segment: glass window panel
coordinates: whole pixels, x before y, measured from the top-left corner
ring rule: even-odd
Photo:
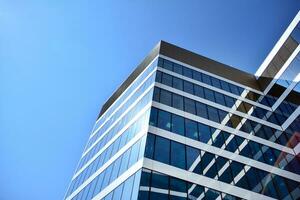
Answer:
[[[230,183],[233,181],[232,173],[230,167],[227,167],[227,168],[220,176],[218,180],[223,182]]]
[[[185,145],[172,141],[171,142],[171,165],[179,168],[184,169],[186,168],[185,164],[186,162],[185,155]]]
[[[198,132],[197,123],[194,121],[187,119],[185,119],[186,135],[188,137],[192,139],[198,140]]]
[[[210,163],[215,158],[214,154],[213,154],[206,152],[205,152],[201,158],[201,163],[203,171]]]
[[[113,198],[111,199],[116,200],[120,200],[122,196],[123,186],[125,184],[123,184],[119,185],[114,191],[113,194]]]
[[[216,103],[220,104],[224,106],[226,106],[224,96],[223,94],[216,92],[215,93]]]
[[[173,87],[179,90],[183,90],[183,80],[180,79],[176,77],[173,77]]]
[[[152,107],[151,109],[150,120],[149,124],[152,126],[157,126],[158,111],[157,109]]]
[[[170,146],[170,141],[167,139],[160,137],[156,137],[155,143],[155,147],[154,158],[156,160],[164,163],[169,164],[169,160]]]
[[[169,189],[169,177],[163,174],[156,172],[153,171],[152,173],[152,177],[151,186],[152,187],[163,189]]]
[[[192,191],[188,194],[189,199],[193,199],[193,200],[198,198],[204,191],[204,187],[200,186],[201,185],[196,185]],[[191,186],[187,187],[190,188],[191,188]]]
[[[197,116],[202,117],[208,119],[207,109],[207,105],[204,104],[199,102],[196,102],[196,106]]]
[[[209,106],[207,107],[208,111],[208,118],[213,121],[218,122],[220,122],[218,114],[218,110],[216,108]]]
[[[125,181],[122,195],[122,199],[129,199],[131,198],[132,190],[134,179],[134,175],[133,175]]]
[[[173,93],[172,96],[173,94],[173,107],[178,109],[183,110],[183,105],[184,105],[183,101],[183,97],[179,95]]]
[[[135,173],[134,178],[134,182],[132,192],[131,199],[134,200],[138,199],[138,194],[139,188],[141,177],[141,170],[139,170],[139,171]]]
[[[193,94],[193,84],[189,82],[185,81],[183,82],[184,84],[184,91],[190,94]]]
[[[172,115],[172,132],[182,135],[184,135],[184,118],[180,116],[176,115]]]
[[[161,89],[160,96],[160,102],[166,105],[171,106],[172,106],[172,103],[171,92]]]
[[[172,87],[172,76],[168,74],[164,73],[162,75],[162,83],[168,86]]]
[[[185,107],[185,111],[192,114],[196,114],[195,103],[195,101],[191,99],[187,98],[184,98]]]
[[[201,73],[197,71],[193,71],[193,79],[197,80],[198,81],[202,82],[202,73]]]
[[[181,74],[183,74],[183,70],[181,65],[174,63],[173,67],[173,71],[176,73]]]
[[[232,108],[233,107],[235,103],[235,99],[231,97],[224,95],[225,103],[227,107]]]
[[[130,156],[130,149],[129,149],[123,154],[122,158],[122,162],[119,170],[119,176],[125,172],[127,170],[129,158]]]
[[[214,87],[221,88],[221,85],[219,79],[212,77],[211,78],[212,84]]]
[[[200,156],[200,151],[197,149],[187,146],[186,147],[186,153],[187,157],[186,155],[187,163],[187,169],[189,170],[193,163],[195,162],[196,158]]]
[[[154,89],[153,100],[159,102],[160,88],[155,87]]]
[[[204,89],[205,98],[208,100],[215,102],[214,92],[212,90],[205,88]]]
[[[232,173],[234,177],[238,175],[241,171],[242,169],[243,171],[243,167],[244,165],[235,161],[232,161],[230,165],[230,167],[232,171]]]
[[[158,117],[158,127],[169,131],[171,126],[171,115],[170,113],[165,111],[159,110]]]
[[[148,133],[147,138],[145,150],[145,157],[152,159],[153,158],[154,148],[155,140],[155,136],[151,134]]]
[[[183,67],[183,75],[190,78],[194,78],[192,76],[192,70],[186,67]]]
[[[156,71],[156,77],[155,81],[159,83],[163,82],[162,81],[162,72],[158,71]]]
[[[170,190],[178,192],[181,192],[186,193],[186,182],[182,180],[176,178],[170,177]]]
[[[198,122],[199,134],[199,141],[206,143],[211,139],[211,134],[210,127],[206,125],[199,123]]]
[[[148,187],[150,186],[151,173],[147,171],[143,170],[141,176],[141,180],[140,185],[142,186],[147,186],[145,187],[149,186]]]
[[[199,97],[201,98],[205,98],[204,95],[204,90],[202,86],[194,85],[194,94]]]
[[[213,85],[211,83],[211,81],[210,77],[206,74],[202,74],[202,78],[203,82],[209,85]]]
[[[205,200],[210,200],[217,199],[217,197],[221,195],[220,192],[216,191],[217,190],[209,189],[209,187],[205,194]]]

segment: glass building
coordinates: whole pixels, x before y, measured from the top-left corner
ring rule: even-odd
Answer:
[[[179,200],[222,199],[226,200],[245,199],[266,200],[271,199],[300,200],[300,82],[300,12],[292,22],[254,75],[239,70],[165,42],[161,41],[106,102],[102,108],[65,196],[65,200],[131,200],[155,200],[166,199]]]

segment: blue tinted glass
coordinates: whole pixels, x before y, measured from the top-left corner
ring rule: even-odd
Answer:
[[[154,158],[156,160],[164,163],[169,164],[169,157],[170,141],[167,139],[160,137],[156,137],[155,143],[155,147]]]
[[[185,166],[186,161],[185,156],[185,145],[172,141],[171,144],[171,165],[179,168],[183,169],[187,168]]]
[[[192,70],[186,67],[183,67],[183,75],[187,77],[192,78]]]
[[[168,74],[164,73],[162,75],[162,83],[168,86],[172,87],[172,76]]]
[[[150,119],[150,123],[149,124],[153,126],[157,126],[158,111],[157,109],[152,107],[151,110]]]
[[[193,71],[193,79],[197,80],[198,81],[202,82],[202,73],[201,73],[197,71]]]
[[[203,87],[196,85],[194,85],[194,94],[197,96],[201,98],[204,98],[204,91]]]
[[[184,87],[184,91],[190,94],[193,94],[193,84],[189,82],[185,81],[183,83]]]
[[[145,157],[152,159],[153,158],[154,148],[155,136],[151,134],[148,134],[147,137],[146,145],[145,150]]]
[[[123,184],[119,185],[114,191],[113,194],[113,198],[111,199],[116,200],[120,200],[122,196],[123,186],[125,184]]]
[[[160,102],[166,105],[171,106],[172,106],[172,103],[171,92],[161,89],[160,98]]]
[[[202,74],[202,78],[203,82],[209,85],[211,85],[211,81],[210,77],[206,74]]]
[[[218,110],[217,109],[210,106],[207,107],[208,111],[208,115],[210,120],[217,122],[219,122]]]
[[[172,115],[172,132],[182,135],[184,135],[184,118],[180,116],[176,115]]]
[[[215,102],[214,93],[212,90],[205,88],[204,89],[205,98],[211,101]]]
[[[134,180],[134,176],[132,176],[125,181],[122,195],[122,199],[130,199],[131,197],[132,189]]]
[[[188,137],[192,139],[198,140],[198,132],[197,123],[194,121],[187,119],[185,119],[186,136],[187,137]]]
[[[179,90],[183,90],[183,80],[179,79],[180,78],[173,77],[173,87]]]
[[[173,67],[173,63],[172,62],[168,60],[164,60],[163,67],[164,68],[168,70],[172,71]]]
[[[163,189],[170,189],[168,188],[169,184],[169,179],[167,175],[166,177],[166,175],[155,172],[153,172],[152,175],[151,187],[153,187]]]
[[[175,73],[182,74],[183,72],[182,73],[183,70],[181,65],[174,63],[173,70]]]
[[[202,117],[207,119],[208,118],[207,113],[207,106],[205,104],[198,102],[196,102],[196,106],[197,116]]]
[[[192,114],[196,114],[195,105],[195,101],[191,99],[185,98],[184,99],[185,107],[185,111]]]
[[[187,163],[187,169],[189,170],[192,165],[195,161],[198,156],[200,156],[200,154],[199,150],[196,149],[188,146],[186,146],[186,153],[187,157],[186,155]]]
[[[183,101],[183,97],[179,95],[173,93],[172,95],[173,97],[173,103],[172,101],[173,105],[171,105],[175,108],[182,110],[183,110],[183,105],[184,105]]]
[[[157,125],[158,127],[166,130],[170,130],[171,124],[171,117],[170,113],[160,110],[159,109],[158,117],[158,121]]]
[[[170,177],[170,190],[174,191],[181,192],[185,193],[186,191],[186,182],[182,180],[176,178]]]
[[[198,122],[199,134],[199,141],[206,143],[210,140],[211,136],[211,134],[209,126],[199,123]]]

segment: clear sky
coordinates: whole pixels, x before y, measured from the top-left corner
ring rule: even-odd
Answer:
[[[221,1],[214,0],[180,1],[164,1],[154,0],[144,1],[52,0],[0,0],[0,172],[0,200],[33,200],[37,199],[50,200],[62,199],[66,190],[100,108],[105,101],[156,44],[161,39],[246,71],[254,73],[298,11],[300,7],[300,0],[259,0],[243,1],[239,0]]]

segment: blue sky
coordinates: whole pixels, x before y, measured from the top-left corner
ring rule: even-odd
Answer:
[[[47,200],[62,199],[81,154],[99,110],[105,101],[156,44],[161,39],[167,41],[238,68],[252,73],[256,70],[300,8],[300,0],[262,0],[242,1],[238,0],[224,1],[211,0],[203,1],[120,1],[30,0],[26,1],[8,0],[0,0],[0,135],[0,199],[28,199],[32,200],[39,199]]]

